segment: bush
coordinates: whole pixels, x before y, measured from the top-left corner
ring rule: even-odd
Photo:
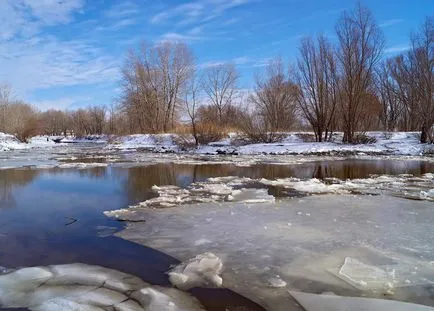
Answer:
[[[263,116],[257,114],[253,114],[245,113],[240,119],[239,124],[239,128],[241,132],[241,136],[238,140],[242,143],[274,143],[282,141],[286,135],[280,132],[270,130],[268,124],[264,120]]]
[[[366,135],[368,134],[363,133],[359,133],[354,137],[354,141],[353,144],[372,144],[377,142],[377,139],[374,137]]]
[[[315,136],[314,134],[310,133],[295,133],[296,137],[300,139],[304,142],[314,142],[316,141]]]
[[[196,129],[197,133],[198,143],[203,145],[218,141],[222,139],[226,136],[224,129],[217,125],[212,123],[201,123],[197,125]]]

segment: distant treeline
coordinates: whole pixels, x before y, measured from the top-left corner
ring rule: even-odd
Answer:
[[[288,65],[280,58],[273,59],[254,77],[255,85],[251,91],[239,89],[239,73],[235,65],[231,63],[213,65],[206,68],[197,64],[190,48],[184,43],[167,42],[156,45],[141,44],[138,49],[130,51],[122,69],[122,93],[115,103],[107,107],[91,107],[70,112],[52,110],[39,113],[25,103],[10,101],[7,89],[3,88],[0,100],[0,131],[17,134],[21,139],[36,134],[62,135],[69,132],[79,135],[109,133],[117,134],[179,132],[192,133],[196,144],[218,138],[225,131],[240,131],[249,139],[255,141],[270,142],[278,139],[278,132],[300,129],[314,130],[316,141],[328,141],[334,131],[344,132],[344,142],[357,144],[360,132],[372,130],[397,131],[420,131],[422,143],[433,142],[434,104],[434,16],[428,17],[410,37],[408,51],[390,58],[385,57],[385,39],[370,10],[359,4],[353,11],[344,11],[335,26],[336,40],[330,40],[327,36],[307,37],[300,40],[297,61]]]

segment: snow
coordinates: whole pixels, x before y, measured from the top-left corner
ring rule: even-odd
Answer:
[[[0,132],[0,151],[6,151],[20,149],[25,149],[27,148],[26,144],[21,143],[15,136],[8,134],[7,134]]]
[[[337,133],[334,142],[304,142],[300,135],[312,135],[312,133],[284,133],[285,137],[281,142],[276,143],[239,145],[239,135],[232,133],[219,141],[210,143],[207,145],[202,145],[195,149],[183,151],[176,145],[176,134],[141,134],[119,137],[110,144],[109,148],[122,150],[141,149],[146,149],[156,152],[171,152],[201,154],[224,154],[247,155],[270,154],[276,155],[293,154],[342,154],[365,155],[371,154],[394,155],[420,156],[426,153],[431,153],[434,149],[431,145],[424,145],[419,143],[419,133],[413,132],[399,132],[386,134],[382,132],[368,132],[367,135],[377,138],[377,143],[369,144],[350,145],[341,143],[342,133]]]
[[[207,252],[208,253],[201,254],[175,267],[168,273],[170,282],[179,289],[186,290],[196,287],[222,287],[223,281],[220,275],[223,268],[222,260],[213,253]]]
[[[149,285],[138,278],[121,272],[101,267],[82,264],[68,264],[63,265],[44,267],[35,267],[19,269],[9,273],[0,275],[0,307],[9,308],[27,308],[32,311],[46,311],[69,310],[74,311],[133,310],[166,311],[193,311],[204,310],[197,300],[188,294],[175,289]]]
[[[121,150],[138,149],[147,149],[151,151],[177,151],[178,149],[174,141],[172,134],[138,134],[134,135],[122,136],[114,138],[108,148]]]
[[[291,291],[290,294],[304,307],[306,311],[364,311],[368,310],[373,311],[382,311],[386,310],[401,311],[433,311],[434,308],[426,306],[380,299],[375,299],[351,297],[342,297],[335,295],[320,295],[298,292]]]

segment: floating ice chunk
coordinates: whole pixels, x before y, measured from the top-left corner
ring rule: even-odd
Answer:
[[[218,287],[222,286],[223,281],[220,275],[223,268],[222,260],[213,253],[207,252],[208,253],[201,254],[188,261],[177,266],[168,273],[170,282],[175,286],[183,290],[187,290],[194,287],[201,287],[205,286]]]
[[[376,311],[392,310],[395,311],[434,311],[434,308],[426,306],[400,302],[396,301],[378,299],[364,298],[343,297],[334,295],[321,295],[290,291],[290,293],[298,302],[302,307],[308,311],[367,311],[365,310]]]
[[[39,305],[31,308],[34,311],[60,311],[58,310],[67,311],[104,311],[105,309],[99,307],[81,304],[64,298],[55,298],[57,299],[53,299],[46,301]]]
[[[145,310],[156,311],[174,311],[203,310],[199,303],[187,293],[183,293],[175,289],[153,288],[148,284],[136,277],[122,272],[101,267],[82,264],[70,264],[57,266],[25,268],[0,276],[0,307],[11,308],[27,308],[33,311],[56,311],[60,310],[73,311],[100,311],[104,310],[133,311],[141,311]]]
[[[287,283],[283,280],[279,277],[281,276],[277,276],[268,280],[270,287],[277,288],[282,288],[287,286]]]
[[[199,246],[207,244],[212,243],[212,241],[205,239],[200,239],[194,242],[196,243],[193,243],[197,246]]]
[[[354,286],[361,289],[373,288],[383,288],[389,277],[386,271],[377,267],[365,264],[354,258],[346,257],[344,263],[338,273],[339,276]]]

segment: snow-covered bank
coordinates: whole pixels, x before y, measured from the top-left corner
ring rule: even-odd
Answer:
[[[194,148],[187,149],[177,145],[176,142],[182,140],[174,134],[162,134],[152,135],[150,134],[125,136],[114,138],[108,147],[113,149],[124,150],[134,150],[143,149],[155,152],[168,152],[202,154],[257,155],[261,154],[280,155],[295,155],[299,154],[314,155],[355,155],[359,154],[364,155],[408,155],[415,156],[428,155],[434,152],[434,146],[427,144],[419,144],[419,134],[414,132],[400,132],[387,134],[380,132],[371,132],[367,134],[375,138],[377,142],[370,144],[349,145],[341,143],[341,134],[337,134],[335,138],[335,142],[324,142],[320,143],[304,141],[303,137],[311,135],[311,133],[287,133],[285,137],[282,141],[277,143],[257,144],[248,144],[240,145],[240,141],[238,136],[233,134],[223,140]]]
[[[26,144],[21,143],[15,136],[8,134],[7,134],[0,132],[0,151],[6,151],[20,149],[24,149],[26,148]]]
[[[425,201],[415,201],[387,196],[326,195],[287,200],[272,204],[222,203],[210,203],[184,206],[178,209],[149,209],[137,208],[124,211],[120,217],[128,222],[127,228],[116,234],[121,237],[162,251],[186,262],[200,253],[211,252],[224,260],[224,268],[221,274],[224,286],[261,304],[269,311],[298,310],[288,290],[315,293],[331,292],[343,296],[383,298],[419,303],[429,306],[434,305],[432,290],[434,282],[434,248],[432,244],[432,225],[434,218],[432,203]],[[147,222],[133,222],[144,218]]]
[[[42,148],[60,146],[72,143],[82,143],[100,145],[108,150],[121,151],[145,151],[157,153],[172,153],[188,155],[295,155],[342,156],[357,155],[366,156],[370,155],[375,156],[381,155],[394,156],[429,156],[434,154],[434,144],[419,144],[419,133],[413,132],[399,132],[386,134],[381,132],[371,132],[367,134],[377,141],[371,144],[363,144],[353,145],[340,143],[343,135],[339,133],[335,134],[334,142],[324,142],[320,143],[309,141],[312,137],[312,133],[295,133],[286,133],[282,141],[277,143],[251,144],[242,143],[238,135],[233,133],[220,141],[214,142],[194,148],[192,146],[186,147],[184,142],[190,138],[174,134],[142,134],[122,136],[108,135],[95,135],[82,138],[69,137],[56,137],[40,136],[34,137],[26,144],[19,141],[12,135],[0,133],[0,151],[34,148]]]

